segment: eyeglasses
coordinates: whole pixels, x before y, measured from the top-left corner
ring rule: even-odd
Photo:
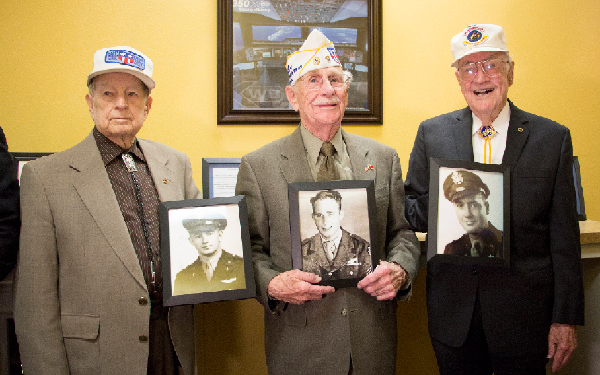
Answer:
[[[324,83],[323,77],[319,75],[308,75],[299,80],[306,85],[307,89],[312,90],[320,90]],[[344,75],[339,75],[331,75],[327,77],[328,82],[334,90],[341,90],[346,88],[347,84],[346,80]]]
[[[483,72],[489,77],[495,77],[502,74],[506,71],[506,64],[510,62],[499,59],[490,59],[479,62],[473,63],[467,63],[463,65],[458,68],[458,75],[460,80],[464,82],[469,82],[473,80],[478,73],[478,65],[480,65]]]

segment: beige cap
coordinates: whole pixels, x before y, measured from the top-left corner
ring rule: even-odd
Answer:
[[[491,24],[471,24],[460,33],[454,36],[451,41],[451,50],[455,61],[450,65],[454,67],[458,61],[463,57],[471,54],[483,51],[503,51],[508,52],[505,35],[502,27]]]
[[[93,69],[87,78],[87,83],[88,87],[93,78],[99,75],[112,72],[120,72],[132,74],[139,79],[151,90],[155,87],[155,82],[152,78],[153,68],[153,64],[151,60],[142,53],[128,46],[118,46],[114,47],[101,49],[95,52],[93,60]]]
[[[323,33],[315,28],[309,35],[300,49],[292,54],[288,57],[286,67],[288,72],[290,85],[294,85],[297,80],[305,74],[313,70],[330,67],[342,66],[336,51],[334,45]]]

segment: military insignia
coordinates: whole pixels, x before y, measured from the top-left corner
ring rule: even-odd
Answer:
[[[313,61],[313,62],[315,65],[319,65],[320,64],[320,60],[319,57],[315,57]]]
[[[347,262],[346,266],[347,265],[357,265],[359,266],[363,264],[359,262],[357,257],[355,257],[351,259]]]
[[[452,174],[452,179],[455,184],[459,185],[463,183],[463,178],[461,173],[457,171],[454,171]]]
[[[466,40],[462,43],[465,45],[476,45],[482,43],[488,39],[488,36],[484,36],[483,33],[484,29],[483,28],[479,28],[473,27],[475,28],[469,28],[466,32],[465,30],[466,36]]]
[[[327,50],[332,59],[337,63],[340,64],[340,61],[337,53],[335,49],[336,48],[329,48],[328,46]]]
[[[331,57],[328,55],[326,56],[325,57],[326,61],[329,63],[331,61]]]

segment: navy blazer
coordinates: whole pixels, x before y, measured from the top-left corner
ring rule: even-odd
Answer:
[[[510,166],[511,205],[510,226],[510,267],[505,269],[449,264],[434,258],[427,263],[427,300],[430,337],[452,346],[460,346],[466,340],[478,290],[482,313],[484,330],[491,350],[499,355],[547,354],[547,337],[551,323],[582,325],[584,321],[583,286],[581,270],[579,232],[572,168],[572,144],[569,129],[555,122],[520,110],[509,101],[511,113],[506,146],[502,164]],[[473,161],[472,140],[472,113],[469,107],[427,120],[420,125],[411,155],[405,184],[406,198],[405,212],[408,220],[416,230],[427,232],[427,223],[430,158]]]

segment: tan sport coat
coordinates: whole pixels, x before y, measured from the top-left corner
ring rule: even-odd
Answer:
[[[15,292],[15,325],[24,372],[29,375],[69,374],[74,375],[114,374],[147,375],[148,343],[150,306],[148,293],[141,269],[119,206],[94,139],[91,133],[82,142],[68,150],[27,163],[23,169],[21,180],[22,229]],[[139,145],[145,155],[161,201],[168,201],[198,198],[200,194],[193,180],[190,161],[186,155],[167,146],[155,142],[139,139]],[[179,306],[170,309],[169,318],[172,339],[185,374],[194,374],[194,334],[192,306]]]
[[[355,375],[383,375],[394,374],[397,343],[396,326],[396,301],[378,301],[365,292],[356,288],[341,289],[320,300],[297,305],[279,303],[277,307],[268,299],[267,288],[271,279],[280,273],[292,269],[288,190],[288,183],[313,181],[299,127],[291,134],[242,157],[235,194],[246,194],[249,216],[249,222],[258,299],[265,306],[265,348],[269,374],[348,375],[351,356]],[[419,248],[416,236],[408,227],[404,214],[404,195],[400,162],[395,150],[370,139],[341,131],[351,161],[354,180],[375,180],[375,196],[377,212],[377,228],[380,254],[385,254],[384,260],[395,261],[402,265],[412,278],[416,275]]]

